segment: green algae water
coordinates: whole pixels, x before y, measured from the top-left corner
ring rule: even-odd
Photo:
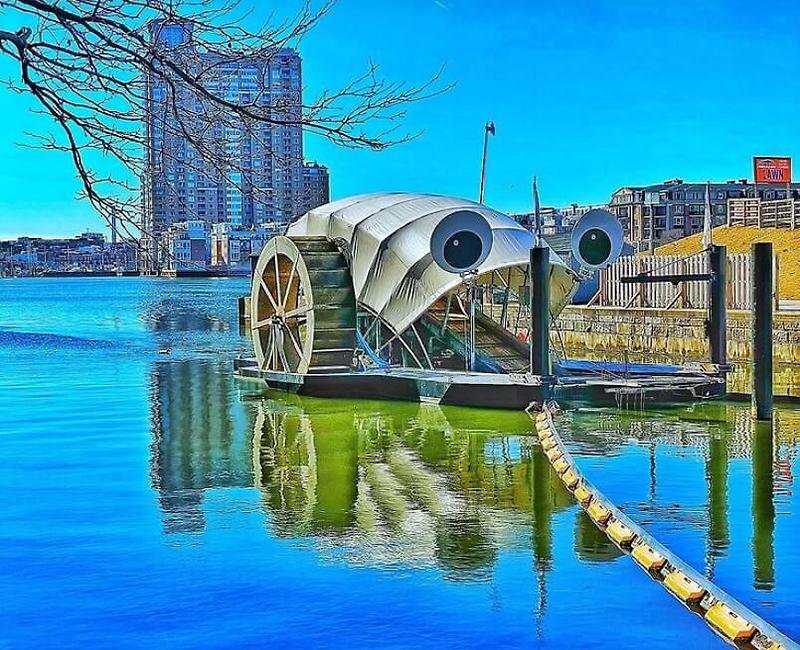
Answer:
[[[697,617],[686,611],[599,533],[554,477],[524,414],[404,403],[307,399],[282,395],[233,377],[232,358],[251,347],[237,325],[236,298],[248,291],[246,280],[169,280],[107,278],[0,280],[0,619],[0,648],[97,647],[481,648],[486,647],[725,647]],[[586,475],[618,506],[694,567],[791,637],[800,638],[800,505],[796,485],[800,411],[778,409],[774,436],[753,426],[743,405],[708,403],[656,411],[621,411],[580,406],[566,416],[561,432]]]

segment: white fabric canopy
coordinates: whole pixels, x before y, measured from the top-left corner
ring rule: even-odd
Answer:
[[[288,236],[326,236],[329,240],[346,244],[351,256],[351,272],[357,300],[399,332],[403,331],[441,297],[462,283],[461,276],[444,270],[433,261],[430,252],[430,239],[436,225],[449,214],[466,209],[479,213],[486,219],[493,231],[493,245],[490,254],[477,270],[479,274],[509,267],[528,264],[534,235],[507,215],[469,200],[435,195],[400,193],[377,193],[357,196],[332,202],[309,211],[288,229]],[[556,316],[567,303],[577,287],[577,278],[554,251],[550,250],[551,272],[551,312]]]

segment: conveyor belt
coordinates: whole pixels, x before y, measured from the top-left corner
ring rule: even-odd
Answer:
[[[475,339],[479,361],[492,368],[495,372],[510,373],[527,372],[529,365],[529,353],[526,344],[520,341],[490,318],[482,313],[477,313]],[[457,353],[464,355],[464,319],[454,320],[450,319],[446,329],[451,339],[451,343],[456,343],[458,347]],[[443,321],[443,315],[429,310],[427,314],[428,322],[434,324],[437,329],[441,329]],[[487,367],[484,371],[492,371]]]

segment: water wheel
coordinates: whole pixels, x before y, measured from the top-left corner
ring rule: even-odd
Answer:
[[[251,291],[251,322],[256,360],[262,370],[292,373],[337,372],[351,369],[355,342],[356,308],[351,276],[346,260],[336,246],[323,237],[290,237],[280,236],[272,239],[266,244],[257,261]]]

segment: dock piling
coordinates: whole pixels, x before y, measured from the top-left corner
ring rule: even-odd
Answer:
[[[772,339],[773,317],[773,303],[772,299],[773,283],[773,255],[772,244],[768,242],[752,243],[752,333],[752,355],[753,365],[752,404],[754,417],[758,420],[771,420],[773,411],[773,344]]]
[[[542,246],[535,246],[530,252],[531,321],[529,342],[530,348],[530,373],[544,378],[550,376],[549,329],[550,321],[549,295],[550,275],[549,248]]]
[[[710,270],[712,277],[710,284],[710,303],[709,338],[711,362],[719,367],[727,364],[727,320],[726,287],[727,255],[725,246],[713,245],[710,250]]]

